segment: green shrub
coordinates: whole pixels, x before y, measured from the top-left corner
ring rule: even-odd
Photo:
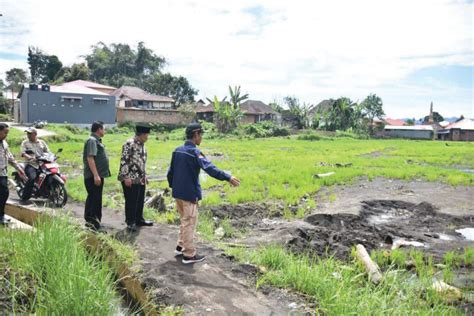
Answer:
[[[244,125],[243,128],[245,134],[254,137],[258,138],[278,136],[287,136],[290,134],[290,130],[285,127],[280,127],[271,121],[264,121],[254,124]]]
[[[297,139],[300,140],[314,141],[325,140],[332,140],[332,138],[324,136],[318,133],[310,131],[308,131],[298,135]]]

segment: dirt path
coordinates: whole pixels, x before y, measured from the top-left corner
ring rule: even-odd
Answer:
[[[286,315],[293,311],[300,314],[298,308],[304,305],[298,296],[276,289],[263,291],[256,290],[253,277],[255,272],[252,266],[238,264],[222,255],[222,251],[202,242],[198,242],[198,250],[208,257],[204,262],[192,265],[183,265],[179,258],[174,257],[173,251],[176,246],[177,234],[177,226],[161,224],[156,224],[152,227],[141,228],[137,233],[132,234],[125,232],[124,216],[121,212],[105,209],[103,213],[103,223],[106,227],[109,234],[114,234],[123,241],[135,244],[138,248],[142,267],[141,276],[144,285],[152,291],[155,301],[159,304],[182,306],[186,315]],[[83,203],[71,202],[65,208],[82,223],[83,209]],[[29,203],[29,207],[41,207],[43,203],[39,200],[34,203]],[[17,203],[16,194],[12,191],[9,202]]]
[[[49,131],[45,129],[36,129],[37,131],[37,136],[40,137],[44,137],[56,135],[56,133],[52,131]],[[25,131],[28,127],[29,126],[19,125],[18,125],[10,123],[11,126],[16,129],[21,131]]]

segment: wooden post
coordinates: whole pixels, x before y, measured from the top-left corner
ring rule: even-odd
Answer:
[[[382,275],[378,266],[375,262],[373,262],[366,250],[364,246],[360,244],[359,243],[356,247],[356,255],[359,260],[363,263],[369,276],[369,280],[375,284],[379,284],[382,279]]]

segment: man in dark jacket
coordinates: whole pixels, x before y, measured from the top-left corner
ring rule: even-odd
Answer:
[[[186,136],[187,140],[184,145],[175,149],[167,175],[169,185],[172,189],[172,194],[176,201],[176,207],[179,213],[181,223],[179,233],[178,244],[175,251],[175,255],[183,255],[182,262],[188,264],[203,261],[205,256],[197,254],[193,241],[198,217],[198,201],[202,199],[201,187],[199,181],[200,168],[211,176],[222,181],[228,181],[231,185],[236,186],[240,185],[240,180],[224,172],[211,163],[197,147],[201,144],[203,131],[201,125],[197,123],[192,123],[186,129]]]

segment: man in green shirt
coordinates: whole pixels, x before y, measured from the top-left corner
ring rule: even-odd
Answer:
[[[105,147],[102,143],[102,138],[105,134],[105,129],[102,121],[97,121],[92,124],[91,130],[91,134],[84,146],[83,156],[84,170],[84,183],[88,194],[85,205],[84,217],[86,222],[86,227],[94,231],[98,231],[102,230],[101,222],[102,214],[102,195],[104,182],[104,178],[111,176],[109,165],[109,160],[105,150]]]

